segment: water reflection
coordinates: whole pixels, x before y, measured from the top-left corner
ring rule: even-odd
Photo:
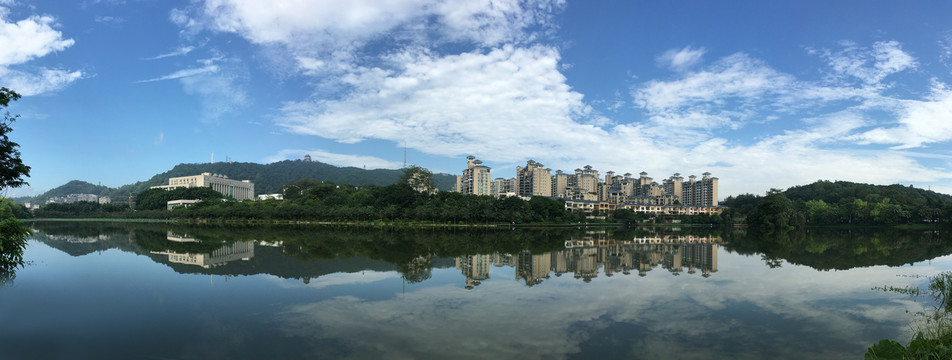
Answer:
[[[150,251],[151,254],[168,256],[168,261],[174,263],[199,266],[203,268],[208,269],[216,266],[220,266],[232,261],[239,260],[247,261],[254,257],[254,242],[250,241],[237,241],[217,249],[209,253],[198,254],[188,253],[183,253],[172,251]]]
[[[682,229],[575,231],[414,231],[396,232],[356,229],[187,227],[164,225],[38,225],[29,255],[41,265],[24,268],[15,285],[0,289],[0,302],[10,309],[0,313],[0,336],[11,341],[4,355],[27,358],[49,348],[46,358],[323,358],[621,358],[742,359],[859,358],[869,345],[883,338],[903,339],[908,329],[908,311],[918,311],[917,303],[898,294],[869,290],[879,285],[902,287],[952,265],[948,238],[911,233],[814,232],[767,239],[740,232]],[[194,274],[252,275],[214,283]],[[842,271],[816,271],[857,264],[865,266]],[[764,258],[784,265],[778,268],[765,267]],[[911,262],[916,266],[872,266]],[[76,340],[75,333],[95,335]]]
[[[633,270],[643,278],[651,270],[659,267],[676,276],[687,270],[687,274],[695,274],[700,270],[701,276],[707,278],[717,271],[717,259],[719,236],[701,236],[673,234],[635,237],[629,240],[615,240],[611,231],[596,232],[586,232],[583,237],[574,237],[564,241],[565,249],[546,253],[534,254],[530,251],[524,251],[514,254],[495,253],[458,256],[455,260],[455,266],[465,278],[465,289],[473,289],[490,278],[490,267],[510,267],[515,269],[515,279],[524,281],[527,286],[538,285],[553,275],[559,277],[570,272],[575,278],[589,283],[602,272],[607,278],[616,274],[631,275]]]

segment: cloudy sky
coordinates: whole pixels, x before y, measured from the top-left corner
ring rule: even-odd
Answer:
[[[400,168],[406,145],[408,162],[439,172],[459,173],[471,153],[493,168],[493,177],[512,177],[516,166],[532,158],[557,171],[590,165],[602,172],[645,172],[659,180],[677,172],[685,176],[709,172],[720,178],[721,197],[813,182],[819,179],[913,185],[952,194],[952,20],[952,3],[944,1],[896,2],[877,1],[691,2],[500,0],[198,0],[188,1],[132,0],[36,1],[0,0],[0,84],[25,95],[7,110],[20,115],[12,134],[32,172],[29,188],[8,191],[8,195],[36,194],[74,179],[115,186],[144,180],[177,164],[227,160],[264,163],[310,156],[331,164],[375,168]]]

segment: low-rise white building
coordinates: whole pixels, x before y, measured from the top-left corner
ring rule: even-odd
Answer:
[[[254,199],[254,184],[249,180],[236,180],[230,179],[226,176],[206,172],[198,175],[170,178],[168,185],[153,186],[152,189],[161,189],[170,190],[181,187],[208,187],[226,196],[230,196],[237,200],[250,200]]]

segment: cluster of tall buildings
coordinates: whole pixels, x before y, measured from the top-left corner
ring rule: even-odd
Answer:
[[[628,173],[617,175],[612,171],[606,172],[603,178],[592,166],[587,165],[570,173],[559,170],[552,174],[550,169],[533,160],[529,160],[525,167],[518,166],[514,178],[491,178],[491,169],[473,156],[468,156],[467,167],[457,179],[457,191],[469,194],[498,196],[519,196],[523,197],[540,196],[557,197],[562,199],[623,204],[710,206],[718,206],[718,179],[706,171],[700,178],[692,174],[686,179],[677,172],[659,183],[643,171],[637,178]]]

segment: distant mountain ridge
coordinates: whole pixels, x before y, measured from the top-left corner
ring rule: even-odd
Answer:
[[[147,180],[112,188],[78,180],[74,180],[34,197],[21,197],[11,199],[20,203],[28,202],[42,204],[51,198],[83,193],[116,197],[120,198],[138,194],[152,186],[168,184],[168,178],[195,175],[206,172],[223,175],[236,180],[249,180],[255,184],[255,194],[279,193],[284,185],[291,184],[305,178],[322,181],[355,185],[388,185],[396,183],[403,171],[399,169],[377,169],[369,170],[353,167],[340,167],[316,161],[286,160],[268,164],[240,162],[196,163],[180,164],[165,172],[157,174]],[[454,175],[444,174],[433,174],[434,185],[442,191],[448,191],[454,189],[456,179]]]

